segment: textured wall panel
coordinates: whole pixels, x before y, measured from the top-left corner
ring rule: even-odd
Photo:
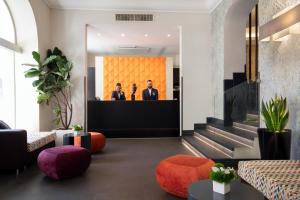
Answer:
[[[292,159],[300,159],[300,82],[300,35],[290,35],[282,42],[260,42],[259,47],[259,68],[261,81],[260,88],[260,94],[261,100],[268,100],[276,94],[287,97],[290,114],[290,118],[288,128],[292,129],[292,147],[291,151],[292,155]],[[300,3],[300,0],[259,0],[260,26],[270,21],[275,14],[289,6],[295,5]],[[262,121],[262,125],[264,126],[264,122]]]
[[[150,79],[153,81],[154,88],[158,89],[159,95],[160,100],[166,100],[166,57],[125,57],[109,56],[104,58],[104,100],[111,100],[111,94],[115,87],[116,83],[120,82],[125,93],[127,100],[130,100],[131,91],[133,83],[136,83],[138,88],[136,94],[136,100],[142,100],[142,90],[146,88],[146,81]]]

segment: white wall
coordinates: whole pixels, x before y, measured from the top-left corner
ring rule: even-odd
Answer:
[[[167,57],[166,60],[166,96],[167,100],[173,100],[173,74],[174,62],[172,57]]]
[[[212,108],[211,103],[212,99],[211,94],[211,83],[210,79],[211,73],[211,61],[210,57],[211,43],[210,29],[211,25],[211,19],[209,14],[183,13],[155,13],[155,23],[163,25],[182,25],[182,74],[184,77],[184,89],[183,93],[184,99],[183,105],[184,109],[183,114],[183,118],[184,124],[183,129],[193,129],[193,123],[204,123],[207,117],[212,115]],[[73,123],[78,123],[83,124],[84,100],[84,84],[83,86],[85,64],[87,61],[85,47],[86,24],[105,24],[116,23],[114,20],[114,12],[96,11],[62,10],[51,10],[51,26],[52,46],[57,46],[62,49],[67,56],[74,62],[74,69],[72,74],[73,92],[73,96],[74,114]]]

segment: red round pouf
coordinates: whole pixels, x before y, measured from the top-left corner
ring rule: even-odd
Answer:
[[[91,152],[94,153],[101,151],[105,146],[106,144],[106,138],[102,133],[94,132],[90,132],[91,136]]]
[[[183,198],[187,198],[188,188],[192,183],[196,181],[208,179],[211,169],[214,165],[213,161],[205,158],[201,158],[192,156],[182,155],[177,155],[168,158],[160,162],[156,169],[156,177],[157,181],[162,189],[171,194]]]

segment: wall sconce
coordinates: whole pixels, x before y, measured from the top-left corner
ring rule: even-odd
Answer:
[[[297,6],[289,7],[287,8],[275,15],[271,21],[260,27],[260,41],[265,42],[273,41],[277,41],[280,42],[285,40],[289,35],[294,34],[300,34],[300,4],[295,5]]]

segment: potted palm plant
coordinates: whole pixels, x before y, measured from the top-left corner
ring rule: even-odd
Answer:
[[[281,96],[277,96],[277,95],[268,102],[262,101],[262,108],[261,112],[265,123],[267,128],[262,128],[258,129],[259,142],[261,157],[261,159],[266,160],[275,160],[280,159],[286,160],[290,159],[291,135],[291,130],[285,129],[287,125],[289,118],[289,111],[287,105],[287,100]]]
[[[71,95],[71,86],[70,77],[72,68],[72,64],[63,54],[56,46],[53,50],[48,49],[46,58],[43,60],[38,52],[32,52],[33,59],[35,60],[36,64],[22,64],[31,68],[25,72],[25,78],[34,78],[32,85],[35,87],[38,94],[37,99],[37,104],[44,104],[52,106],[55,117],[53,121],[55,125],[59,127],[56,131],[58,136],[69,133],[73,131],[69,129],[72,120],[73,110]],[[58,132],[61,130],[61,133]]]

